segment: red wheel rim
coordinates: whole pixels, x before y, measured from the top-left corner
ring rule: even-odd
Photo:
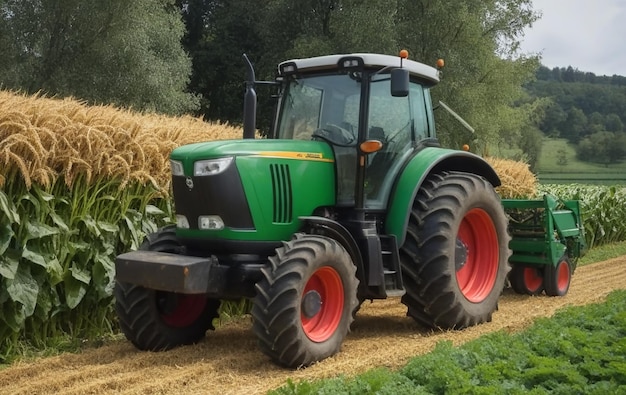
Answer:
[[[480,303],[490,294],[496,281],[499,263],[499,246],[497,234],[492,220],[488,213],[481,209],[476,208],[469,211],[462,220],[458,233],[458,238],[464,247],[466,256],[463,266],[456,273],[457,282],[462,293],[468,300],[474,303]]]
[[[335,332],[341,320],[344,302],[344,291],[342,282],[338,273],[332,267],[324,267],[317,270],[309,279],[304,289],[303,296],[311,291],[319,293],[321,304],[316,314],[311,317],[307,317],[301,313],[301,320],[303,329],[308,338],[316,342],[322,342],[328,340]]]
[[[541,287],[543,283],[543,279],[539,271],[535,268],[528,267],[524,269],[523,274],[524,284],[529,292],[534,292],[538,291]]]
[[[560,292],[564,292],[568,289],[570,281],[570,271],[569,264],[565,261],[561,261],[557,268],[557,287]]]
[[[161,292],[156,295],[160,300],[161,319],[166,325],[173,327],[185,327],[191,325],[203,313],[207,300],[204,295],[197,295],[177,294],[166,292]],[[163,309],[164,304],[169,306]]]

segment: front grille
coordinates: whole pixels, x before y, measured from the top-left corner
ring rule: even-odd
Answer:
[[[289,166],[284,164],[270,164],[270,170],[272,179],[273,195],[273,223],[292,223],[292,189]]]

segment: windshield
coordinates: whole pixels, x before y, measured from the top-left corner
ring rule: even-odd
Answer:
[[[326,136],[333,143],[344,144],[353,138],[356,143],[356,135],[358,128],[358,120],[361,85],[358,79],[345,74],[337,75],[335,74],[301,78],[293,81],[288,85],[282,99],[281,119],[278,120],[278,138],[310,140],[314,137],[314,132],[318,131]],[[348,135],[346,131],[353,135]]]
[[[361,88],[360,73],[344,74],[318,75],[296,79],[289,83],[283,95],[278,126],[278,138],[285,139],[313,140],[326,141],[332,146],[335,156],[337,183],[337,205],[350,205],[354,203],[354,197],[356,173],[359,112]]]

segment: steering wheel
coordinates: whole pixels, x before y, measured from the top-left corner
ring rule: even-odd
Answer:
[[[324,127],[316,129],[312,134],[312,138],[318,138],[323,140],[333,145],[344,147],[351,147],[356,146],[357,139],[354,133],[344,128],[334,124],[326,124]]]

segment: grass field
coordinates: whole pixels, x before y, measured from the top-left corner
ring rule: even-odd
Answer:
[[[566,139],[554,139],[544,138],[541,155],[538,162],[537,169],[538,177],[541,183],[560,184],[580,183],[585,184],[620,185],[626,185],[626,162],[605,166],[605,165],[579,161],[576,157],[575,148],[567,143]],[[566,164],[559,164],[557,154],[560,150],[564,150],[566,157]]]

